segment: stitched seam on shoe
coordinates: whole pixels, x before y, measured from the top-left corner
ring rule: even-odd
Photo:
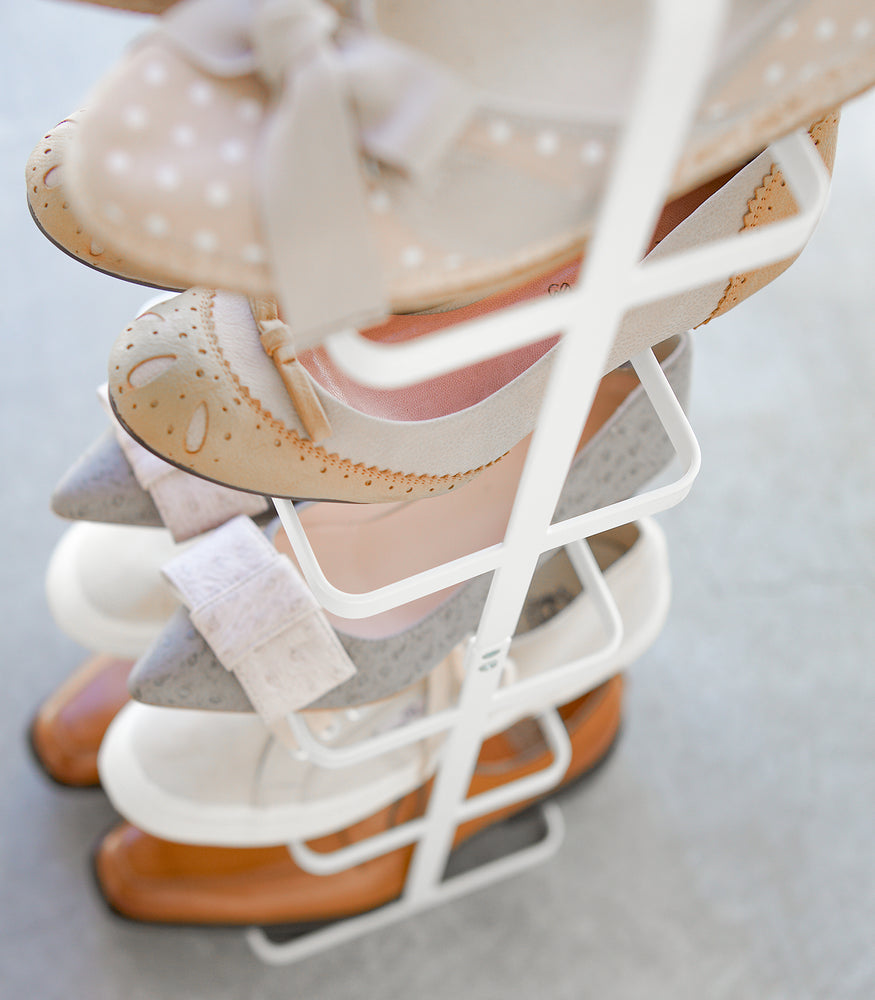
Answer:
[[[248,405],[255,410],[258,416],[278,434],[284,437],[315,460],[324,462],[341,471],[378,479],[392,484],[419,485],[453,483],[460,482],[492,466],[505,457],[506,453],[480,466],[463,472],[441,476],[426,474],[408,474],[353,462],[310,442],[275,418],[248,389],[229,365],[215,334],[214,311],[215,292],[211,291],[207,302],[202,302],[200,310],[205,332],[222,367]]]
[[[751,228],[755,228],[761,219],[758,211],[773,186],[773,182],[779,177],[783,180],[781,173],[773,162],[770,172],[763,178],[763,184],[756,189],[754,196],[748,203],[748,211],[744,217],[742,227],[738,232],[741,233]],[[705,325],[722,312],[731,298],[746,281],[747,274],[740,274],[731,276],[718,303],[709,315],[700,325]]]
[[[773,163],[761,186],[757,188],[752,199],[748,203],[748,211],[744,218],[740,233],[757,226],[761,218],[763,204],[776,183],[786,184],[778,165]],[[749,273],[758,273],[756,271],[731,276],[718,303],[707,318],[698,325],[703,326],[722,313],[732,307],[729,303],[746,281]],[[808,131],[815,144],[819,148],[822,137],[817,133],[820,128],[837,121],[835,112],[831,112],[810,126]]]

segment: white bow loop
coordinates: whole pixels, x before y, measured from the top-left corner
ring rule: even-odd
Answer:
[[[256,72],[270,87],[273,95],[259,152],[259,197],[264,240],[269,252],[274,290],[301,349],[314,345],[332,330],[374,322],[388,312],[380,255],[373,230],[361,153],[418,183],[439,162],[472,113],[475,104],[473,92],[453,74],[418,51],[344,18],[325,0],[184,0],[163,17],[163,28],[197,65],[216,75],[235,76]]]
[[[321,0],[263,0],[254,10],[252,24],[252,42],[257,72],[273,87],[281,86],[285,81],[287,73],[292,71],[318,49],[331,44],[332,36],[338,27],[339,17],[335,9]]]

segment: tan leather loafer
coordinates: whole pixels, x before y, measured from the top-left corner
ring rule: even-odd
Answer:
[[[126,683],[133,661],[106,654],[95,654],[83,662],[73,673],[40,707],[30,727],[30,741],[36,760],[48,776],[58,783],[69,786],[85,787],[98,785],[97,754],[103,736],[113,718],[128,700]]]
[[[296,866],[285,847],[249,848],[198,847],[161,840],[123,822],[104,837],[95,854],[95,870],[100,890],[112,909],[130,919],[177,924],[257,925],[290,924],[300,933],[336,919],[372,910],[400,896],[413,849],[407,846],[333,876],[315,876]],[[623,680],[620,675],[559,709],[572,741],[572,760],[561,786],[589,772],[607,756],[619,730]],[[484,742],[469,794],[478,794],[546,767],[551,759],[535,723],[526,720]],[[309,843],[314,850],[331,851],[385,830],[422,813],[430,786],[426,785],[356,825]],[[463,824],[456,833],[456,844],[529,805],[520,803]]]

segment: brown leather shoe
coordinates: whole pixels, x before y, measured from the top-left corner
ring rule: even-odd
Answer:
[[[73,673],[40,707],[30,727],[30,742],[36,759],[47,775],[55,781],[66,786],[85,787],[98,785],[97,754],[103,736],[113,718],[129,699],[126,683],[133,661],[105,654],[95,654],[83,662]]]
[[[319,876],[305,872],[294,863],[285,847],[253,848],[198,847],[161,840],[123,822],[104,837],[95,854],[95,870],[99,888],[112,909],[130,919],[181,924],[259,925],[292,924],[299,933],[329,921],[374,909],[400,896],[413,848],[405,847],[335,875]],[[562,786],[592,770],[608,754],[619,729],[623,681],[618,675],[593,691],[559,709],[572,741],[572,758]],[[527,719],[484,743],[468,794],[483,792],[546,767],[551,760],[537,726]],[[426,785],[372,816],[346,829],[311,842],[312,849],[330,851],[380,832],[422,813],[430,785]],[[480,830],[523,809],[528,803],[519,803],[461,825],[454,840],[457,845]]]

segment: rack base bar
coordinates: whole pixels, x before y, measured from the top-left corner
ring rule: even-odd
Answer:
[[[564,838],[564,823],[560,807],[554,803],[544,803],[539,807],[546,832],[536,843],[439,883],[430,891],[414,898],[406,897],[372,912],[344,920],[286,943],[277,943],[270,940],[261,928],[249,928],[245,934],[245,940],[256,957],[268,965],[280,966],[294,963],[411,917],[417,913],[481,889],[518,874],[551,858],[558,850]]]

